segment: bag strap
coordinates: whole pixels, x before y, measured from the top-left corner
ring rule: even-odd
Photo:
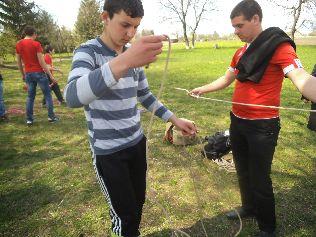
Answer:
[[[171,122],[168,122],[166,125],[165,136],[164,134],[163,140],[170,142],[172,145],[173,143],[173,132],[172,130],[174,126]]]

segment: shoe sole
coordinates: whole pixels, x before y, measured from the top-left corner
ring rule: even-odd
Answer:
[[[49,123],[55,123],[61,121],[59,120],[48,120]]]

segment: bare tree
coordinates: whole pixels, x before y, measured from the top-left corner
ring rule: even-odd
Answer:
[[[194,48],[196,30],[197,30],[200,23],[203,18],[204,14],[208,11],[214,10],[213,5],[213,0],[160,0],[160,5],[167,10],[168,17],[166,17],[166,20],[175,21],[173,20],[180,22],[182,26],[183,33],[183,37],[187,48],[190,48],[190,43],[188,35],[190,29],[191,30],[192,36],[192,44]]]
[[[175,18],[171,16],[174,14],[176,15],[175,17],[181,22],[183,31],[183,35],[186,46],[188,48],[190,47],[190,43],[188,38],[187,29],[187,18],[189,6],[191,1],[189,0],[178,0],[174,1],[170,0],[160,0],[160,4],[165,8],[167,9],[170,14],[171,12],[171,15],[166,19],[172,20]]]
[[[298,30],[307,25],[312,23],[312,19],[315,19],[316,4],[316,0],[286,0],[284,4],[280,1],[276,0],[269,0],[278,6],[283,8],[291,17],[292,18],[291,22],[289,26],[290,30],[290,36],[294,41],[295,37],[295,33],[300,31]]]
[[[194,49],[195,43],[196,31],[199,25],[199,24],[203,18],[202,17],[205,12],[209,12],[215,10],[215,8],[213,5],[212,1],[208,0],[196,0],[192,1],[192,7],[194,11],[194,24],[191,26],[190,24],[190,28],[192,32],[192,46]]]

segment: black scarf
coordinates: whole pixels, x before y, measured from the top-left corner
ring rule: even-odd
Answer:
[[[236,69],[238,69],[237,79],[241,82],[250,81],[257,83],[261,81],[263,75],[276,49],[281,43],[285,42],[289,42],[293,47],[296,51],[296,46],[294,42],[284,31],[277,27],[271,27],[260,33],[260,34],[250,45],[246,51],[242,56],[237,64]]]

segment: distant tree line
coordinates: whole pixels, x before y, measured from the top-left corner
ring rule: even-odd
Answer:
[[[49,44],[53,46],[58,53],[70,53],[82,42],[94,37],[102,32],[102,22],[99,16],[101,12],[101,0],[82,0],[81,3],[74,30],[70,30],[63,26],[58,26],[51,15],[46,11],[37,6],[33,1],[23,0],[0,0],[0,58],[5,59],[6,55],[15,55],[15,45],[18,40],[24,37],[22,34],[23,30],[26,25],[31,25],[35,27],[38,35],[37,39],[44,46]]]
[[[100,14],[102,11],[103,0],[81,0],[79,11],[74,29],[70,30],[63,26],[58,26],[51,15],[46,11],[42,9],[30,0],[0,0],[0,61],[8,55],[15,55],[15,45],[18,40],[24,37],[22,34],[23,30],[26,25],[33,25],[37,30],[38,36],[37,40],[44,46],[48,44],[52,45],[57,53],[71,53],[81,43],[102,33],[103,24],[100,18]],[[235,39],[233,34],[220,37],[216,31],[211,34],[196,34],[200,21],[207,20],[203,16],[215,10],[214,0],[188,0],[182,1],[160,0],[160,3],[169,17],[164,17],[164,19],[176,23],[182,24],[182,35],[175,35],[174,42],[184,42],[188,48],[194,46],[195,41],[207,41],[221,39]],[[283,8],[293,14],[293,18],[290,35],[294,38],[294,33],[298,31],[298,27],[308,23],[314,25],[314,31],[309,35],[316,36],[316,23],[315,18],[316,0],[291,0],[293,4]],[[154,30],[143,30],[136,35],[136,38],[145,35],[154,34]],[[304,13],[309,13],[310,19],[306,19]],[[275,0],[268,0],[276,3],[280,6],[279,2]]]

